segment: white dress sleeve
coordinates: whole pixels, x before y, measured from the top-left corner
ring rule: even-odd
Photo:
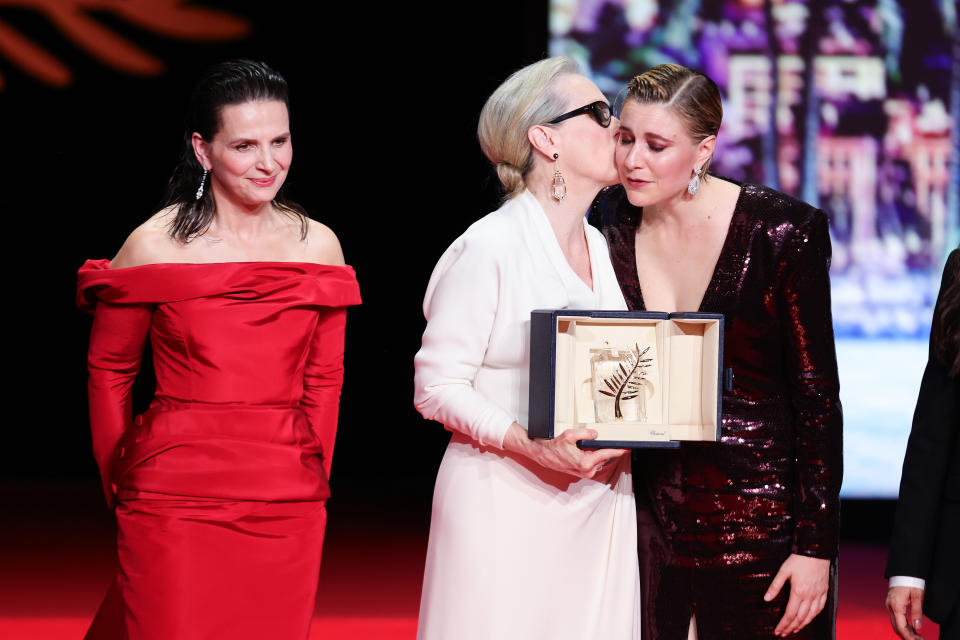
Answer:
[[[479,443],[501,448],[507,430],[517,418],[487,398],[475,388],[475,378],[483,363],[498,311],[504,272],[502,261],[490,240],[469,232],[453,243],[442,256],[431,277],[424,300],[424,312],[427,322],[421,348],[415,357],[414,404],[424,418],[439,421],[449,428],[464,433]]]

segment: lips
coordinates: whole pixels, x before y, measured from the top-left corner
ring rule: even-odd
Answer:
[[[628,187],[635,188],[641,188],[646,185],[651,184],[651,181],[647,180],[625,177],[624,180]]]
[[[255,186],[262,187],[269,187],[273,185],[276,180],[277,176],[273,176],[269,178],[257,179],[249,179]]]

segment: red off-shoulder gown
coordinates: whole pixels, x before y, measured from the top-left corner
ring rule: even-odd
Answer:
[[[110,599],[120,607],[104,606],[88,637],[173,638],[307,638],[316,589],[341,385],[346,306],[361,302],[352,268],[308,263],[262,262],[198,264],[157,264],[111,270],[108,260],[90,260],[79,270],[78,305],[95,313],[88,356],[90,416],[94,451],[109,504],[117,506],[119,572]],[[134,418],[131,408],[131,386],[140,366],[146,336],[150,335],[158,389],[148,411]]]

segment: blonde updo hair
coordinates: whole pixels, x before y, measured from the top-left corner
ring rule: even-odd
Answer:
[[[507,200],[519,195],[526,187],[525,177],[533,166],[533,149],[527,137],[529,128],[536,125],[544,124],[562,114],[566,105],[565,97],[556,93],[554,85],[557,78],[566,74],[580,74],[580,68],[572,58],[561,56],[544,59],[527,66],[515,72],[504,81],[487,100],[480,114],[477,132],[479,142],[485,155],[495,167]]]
[[[660,64],[635,77],[627,86],[624,103],[628,100],[634,100],[642,104],[661,104],[671,109],[684,123],[691,139],[698,143],[708,137],[717,135],[721,126],[723,112],[720,92],[716,84],[708,76],[683,66],[674,64]],[[702,166],[704,180],[712,157]]]

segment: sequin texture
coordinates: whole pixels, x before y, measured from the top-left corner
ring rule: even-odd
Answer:
[[[662,542],[643,548],[650,536],[641,536],[641,563],[652,563],[643,569],[645,592],[661,590],[656,576],[679,568],[701,570],[704,577],[728,570],[742,577],[773,571],[791,553],[827,558],[836,557],[839,522],[839,492],[842,475],[842,420],[830,308],[829,272],[830,246],[827,216],[821,211],[772,189],[744,184],[716,268],[699,310],[725,314],[724,366],[734,370],[733,390],[723,393],[721,443],[686,443],[678,450],[638,450],[633,461],[639,509],[649,508]],[[630,309],[645,310],[636,268],[635,237],[643,211],[630,205],[621,186],[604,189],[591,207],[590,220],[607,237],[615,270]]]

